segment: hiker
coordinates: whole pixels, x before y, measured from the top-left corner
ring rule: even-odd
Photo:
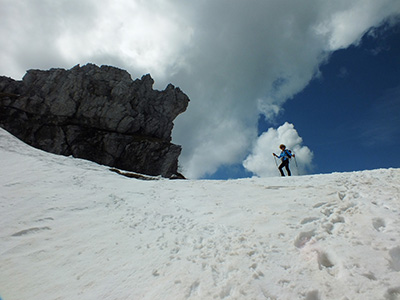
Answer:
[[[279,166],[278,168],[281,174],[281,176],[285,176],[283,170],[283,169],[285,166],[288,176],[291,176],[291,172],[289,168],[289,160],[292,156],[295,157],[295,154],[292,154],[290,150],[286,149],[286,146],[282,144],[279,147],[282,151],[280,155],[279,156],[274,153],[273,154],[275,157],[280,158],[281,158],[282,162]]]

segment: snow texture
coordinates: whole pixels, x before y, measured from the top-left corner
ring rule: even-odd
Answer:
[[[344,300],[363,299],[400,299],[400,169],[384,169],[369,171],[323,175],[265,178],[252,178],[223,181],[203,181],[199,180],[171,181],[164,179],[148,181],[127,178],[109,171],[107,167],[83,160],[54,155],[29,147],[5,131],[0,129],[0,245],[0,296],[2,300],[39,299],[301,299],[311,300],[334,299]]]

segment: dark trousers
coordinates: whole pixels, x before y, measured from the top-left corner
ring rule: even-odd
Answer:
[[[291,173],[289,167],[289,159],[285,159],[287,160],[283,160],[281,164],[280,164],[278,168],[281,174],[281,176],[285,176],[283,170],[283,169],[285,166],[288,176],[291,176]]]

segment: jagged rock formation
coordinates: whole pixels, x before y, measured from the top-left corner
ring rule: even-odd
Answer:
[[[174,119],[187,108],[189,98],[179,89],[170,84],[162,91],[153,90],[153,79],[148,75],[133,81],[128,72],[114,67],[89,64],[82,67],[77,66],[69,70],[61,69],[52,69],[48,71],[29,70],[21,82],[7,77],[0,77],[0,126],[30,145],[53,153],[87,159],[106,165],[140,173],[168,177],[178,174],[178,158],[182,147],[171,143],[171,134]]]

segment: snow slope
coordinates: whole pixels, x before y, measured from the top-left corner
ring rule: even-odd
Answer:
[[[82,160],[49,154],[30,147],[0,129],[0,296],[3,300],[40,299],[308,299],[400,299],[400,169],[391,169],[285,178],[257,178],[223,181],[171,181],[167,180],[145,181],[127,178],[109,171],[106,167]]]

